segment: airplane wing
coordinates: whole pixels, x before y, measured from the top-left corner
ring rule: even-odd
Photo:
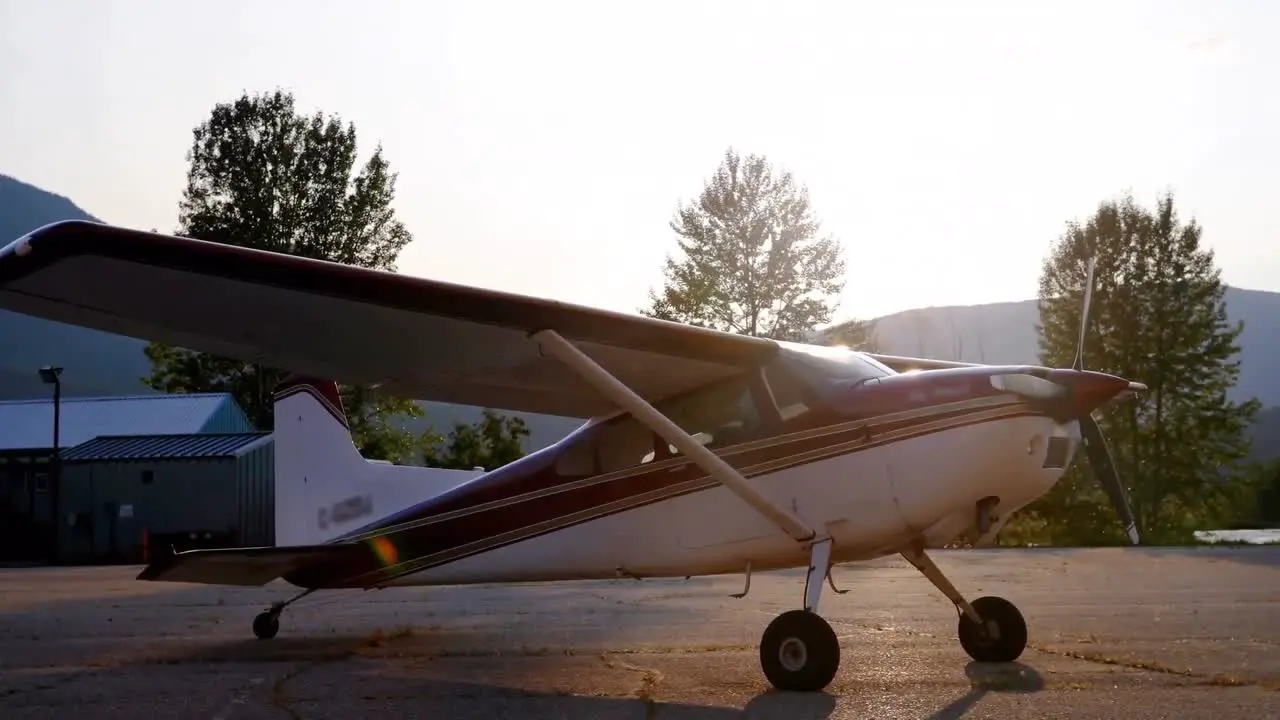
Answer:
[[[867,355],[896,372],[908,372],[914,370],[925,370],[952,368],[975,367],[979,364],[961,362],[899,356],[871,353]]]
[[[337,568],[342,561],[356,557],[358,553],[367,552],[363,545],[347,544],[329,544],[308,546],[239,548],[188,551],[162,557],[152,562],[137,576],[138,580],[245,586],[261,586],[283,576],[311,567],[320,566]]]
[[[46,226],[0,249],[0,308],[61,322],[226,356],[352,384],[377,384],[391,394],[417,399],[581,418],[614,411],[615,407],[553,358],[543,356],[528,334],[545,329],[555,330],[650,402],[726,377],[761,362],[778,349],[771,340],[690,327],[686,325],[340,264],[81,221],[68,221]]]
[[[896,372],[902,373],[920,370],[972,367],[980,366],[979,364],[921,358],[868,353],[867,355]],[[1115,395],[1100,408],[1108,408],[1129,400],[1138,394],[1146,392],[1148,388],[1144,383],[1130,381],[1126,389]]]

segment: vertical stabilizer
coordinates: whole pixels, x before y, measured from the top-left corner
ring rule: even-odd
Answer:
[[[424,501],[484,473],[397,465],[363,459],[354,443],[337,384],[332,381],[296,376],[288,378],[277,388],[274,401],[275,509],[276,546],[319,544]]]

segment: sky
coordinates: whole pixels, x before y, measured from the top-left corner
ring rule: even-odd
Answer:
[[[468,0],[464,2],[286,0],[203,3],[130,0],[0,0],[0,172],[65,196],[107,223],[174,231],[193,129],[217,103],[278,88],[293,92],[302,110],[337,114],[357,127],[362,159],[379,143],[399,178],[395,208],[416,239],[399,257],[400,272],[628,312],[644,306],[676,241],[669,223],[680,202],[696,198],[728,149],[763,155],[807,187],[822,228],[845,246],[848,274],[835,319],[869,318],[916,307],[1022,300],[1034,297],[1042,260],[1069,220],[1086,218],[1101,202],[1127,192],[1149,205],[1168,190],[1185,216],[1200,221],[1228,284],[1280,292],[1275,200],[1280,162],[1280,95],[1271,90],[1280,71],[1280,5],[1240,0],[1114,2],[712,2],[689,0],[644,3]]]

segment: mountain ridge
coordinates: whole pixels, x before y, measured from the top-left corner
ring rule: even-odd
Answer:
[[[879,350],[883,353],[992,364],[1039,364],[1039,344],[1036,326],[1039,321],[1038,303],[1034,298],[1022,301],[912,309],[871,320]],[[1280,378],[1271,370],[1280,359],[1280,293],[1227,286],[1224,296],[1229,322],[1244,321],[1244,328],[1238,340],[1240,368],[1239,380],[1227,394],[1232,400],[1241,402],[1255,396],[1267,407],[1280,405]],[[839,328],[835,326],[822,332],[827,333]]]

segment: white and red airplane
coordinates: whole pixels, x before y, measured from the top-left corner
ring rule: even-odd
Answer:
[[[186,551],[151,562],[139,579],[254,586],[283,578],[305,592],[258,615],[252,626],[257,637],[273,638],[286,605],[319,589],[710,575],[745,571],[747,593],[752,570],[808,567],[802,602],[767,625],[758,649],[764,674],[779,689],[820,690],[834,678],[841,657],[837,636],[816,609],[832,565],[900,553],[957,606],[959,643],[975,661],[1013,661],[1025,650],[1028,629],[1017,607],[1000,597],[965,600],[924,551],[970,533],[988,544],[1011,515],[1055,486],[1082,444],[1134,542],[1139,542],[1127,501],[1092,411],[1146,387],[1083,367],[1079,352],[1072,369],[962,364],[780,342],[292,256],[77,221],[49,225],[0,249],[0,307],[48,319],[227,356],[297,372],[276,397],[277,546]],[[352,443],[335,385],[309,376],[376,386],[402,397],[591,419],[561,441],[505,466],[482,474],[395,466],[364,460]]]

